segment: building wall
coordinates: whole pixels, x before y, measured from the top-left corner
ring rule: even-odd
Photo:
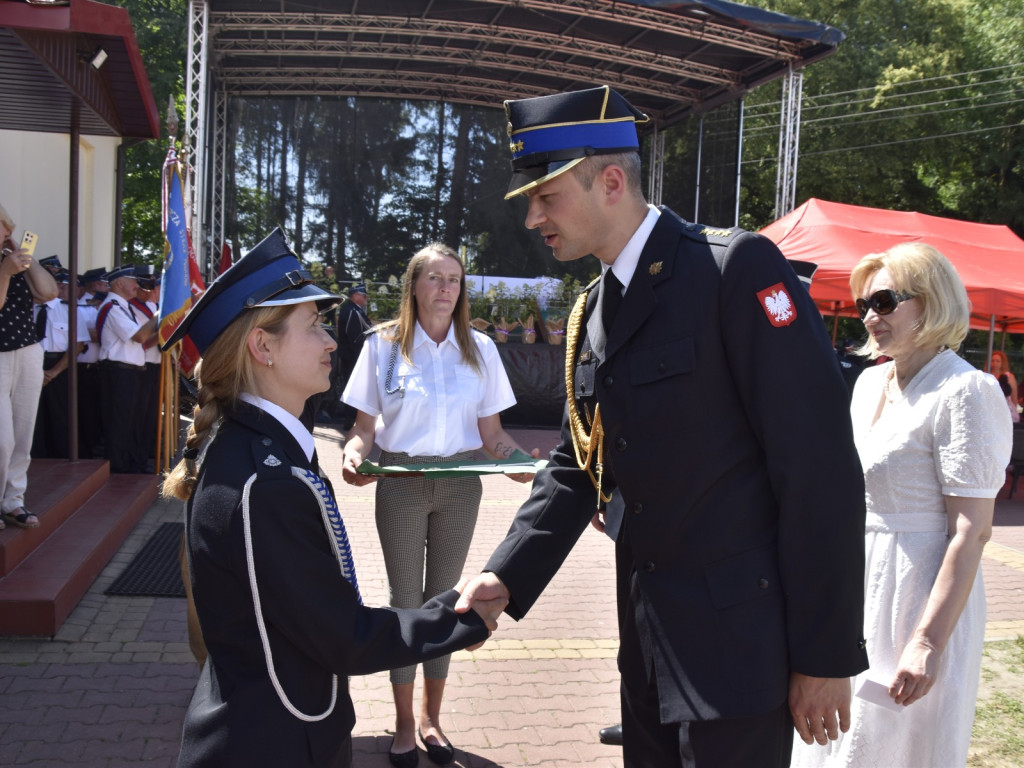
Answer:
[[[39,236],[36,253],[39,258],[57,254],[66,268],[69,261],[69,232],[70,136],[66,134],[0,130],[0,166],[3,180],[0,201],[17,224],[16,240],[26,228]],[[78,272],[97,267],[110,268],[114,263],[114,235],[117,153],[120,138],[93,136],[80,136]]]

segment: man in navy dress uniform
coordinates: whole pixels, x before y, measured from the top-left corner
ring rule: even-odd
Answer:
[[[824,744],[849,726],[850,677],[868,667],[863,638],[864,492],[860,464],[854,447],[846,391],[818,311],[774,243],[753,233],[685,222],[668,208],[649,206],[643,197],[636,125],[648,119],[607,86],[505,103],[514,173],[507,197],[527,196],[526,227],[537,230],[559,262],[594,256],[604,272],[580,299],[567,324],[566,353],[571,361],[561,439],[504,541],[463,593],[460,611],[480,600],[505,596],[509,615],[519,620],[530,609],[599,508],[616,548],[624,766],[788,766],[794,725],[802,738]]]

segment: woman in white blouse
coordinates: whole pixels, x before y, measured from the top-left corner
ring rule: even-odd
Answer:
[[[471,328],[463,264],[452,248],[432,243],[412,257],[404,276],[399,317],[376,327],[364,346],[341,399],[358,411],[344,448],[343,478],[352,485],[363,485],[374,479],[355,471],[376,443],[381,447],[381,465],[469,460],[481,448],[495,458],[506,458],[520,448],[501,426],[499,413],[516,402],[493,340]],[[474,531],[482,490],[479,477],[435,479],[381,478],[376,487],[376,519],[387,570],[392,607],[419,607],[425,600],[454,586],[461,574]],[[439,718],[450,656],[424,664],[424,686],[418,733],[430,759],[441,766],[451,762],[455,752],[442,730]],[[391,679],[396,709],[395,736],[389,752],[390,762],[398,768],[410,768],[418,763],[413,695],[416,666],[391,670]]]
[[[964,286],[950,262],[932,246],[906,242],[862,259],[851,274],[851,288],[869,338],[863,351],[873,358],[887,354],[893,361],[866,369],[856,382],[851,406],[854,434],[865,477],[867,516],[866,524],[865,629],[870,668],[855,679],[850,731],[826,746],[795,744],[793,766],[904,766],[944,768],[966,765],[978,684],[985,626],[985,594],[979,566],[984,546],[991,534],[995,497],[1004,482],[1011,443],[1011,422],[998,383],[955,354],[969,329],[969,302]]]

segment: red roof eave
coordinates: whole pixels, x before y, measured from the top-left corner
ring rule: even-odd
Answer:
[[[138,98],[146,114],[150,135],[136,138],[159,138],[161,134],[158,111],[128,12],[123,8],[89,0],[69,0],[68,6],[40,6],[6,0],[0,0],[0,25],[14,29],[85,34],[101,37],[116,37],[123,41],[138,93]]]

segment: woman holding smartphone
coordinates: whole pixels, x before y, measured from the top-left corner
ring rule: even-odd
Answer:
[[[33,319],[33,303],[44,303],[57,297],[58,289],[52,275],[35,261],[27,248],[19,248],[12,239],[16,224],[0,204],[0,240],[2,247],[0,266],[0,486],[1,502],[0,530],[8,523],[25,528],[39,527],[39,519],[23,506],[35,421],[43,380],[43,353]]]

